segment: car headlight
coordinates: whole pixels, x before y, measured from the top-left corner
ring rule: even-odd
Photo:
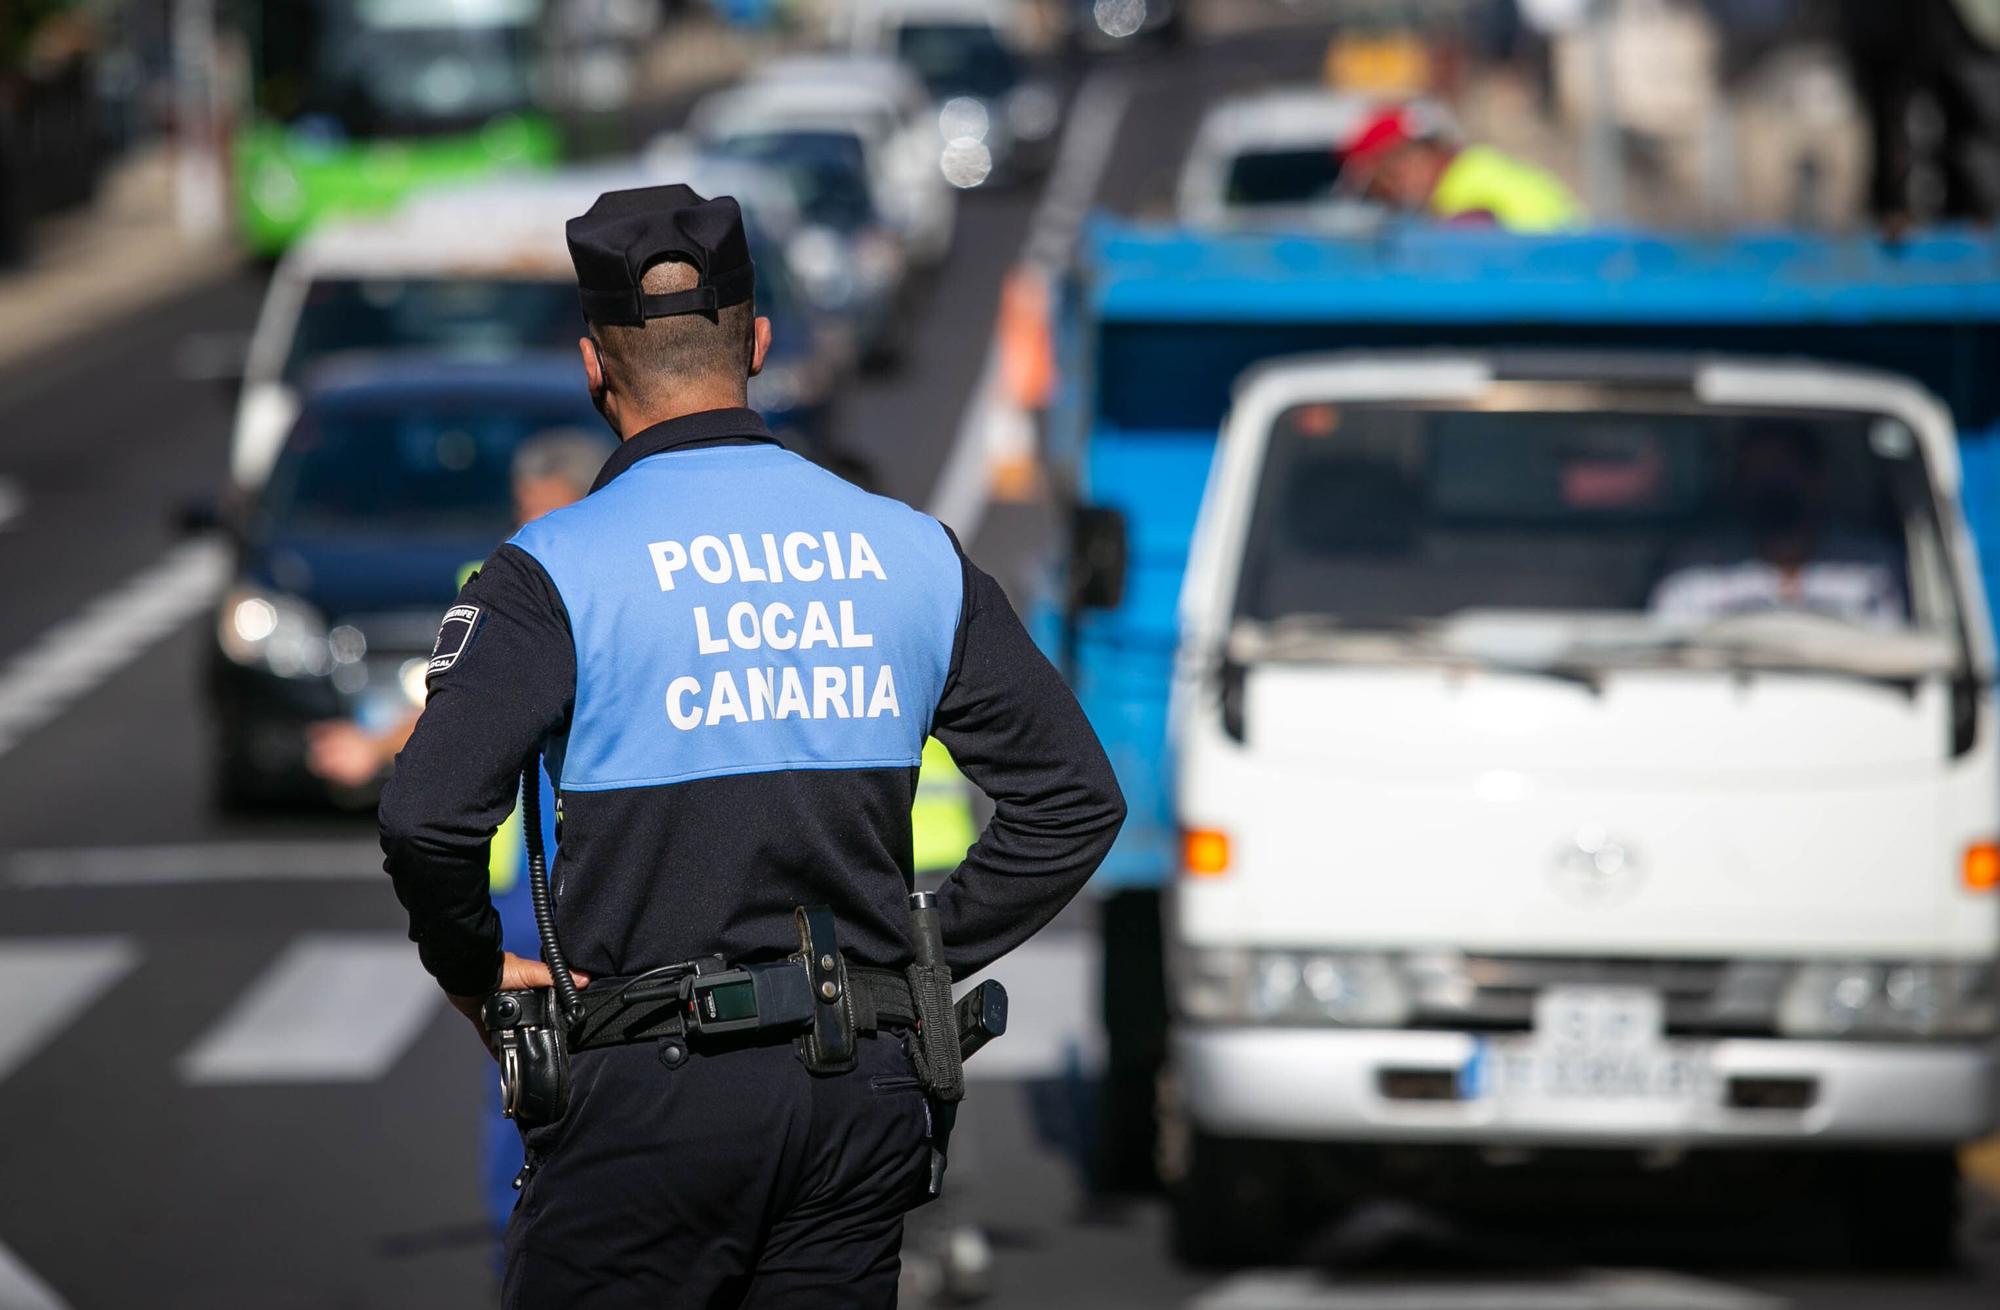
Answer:
[[[1192,949],[1177,961],[1180,1010],[1190,1018],[1208,1021],[1389,1027],[1401,1025],[1409,1014],[1409,998],[1396,961],[1385,954],[1270,950]]]
[[[335,659],[325,621],[307,605],[289,596],[241,587],[226,594],[217,617],[217,641],[224,654],[236,664],[266,669],[279,677],[291,678],[324,676],[331,671]]]
[[[801,230],[786,246],[786,263],[814,303],[830,308],[840,308],[850,300],[854,291],[854,281],[844,244],[837,234],[823,227],[813,226]]]
[[[1927,1038],[1991,1035],[2000,1016],[2000,1005],[1996,1005],[1995,966],[1988,962],[1893,961],[1812,962],[1797,967],[1780,1001],[1776,1023],[1781,1034],[1794,1037]]]
[[[957,96],[948,100],[940,107],[938,120],[941,137],[947,145],[963,142],[974,143],[985,141],[991,125],[989,111],[983,102],[971,96]]]
[[[960,189],[969,189],[978,186],[987,180],[993,169],[993,161],[990,149],[982,142],[959,140],[946,145],[940,157],[939,164],[945,178],[951,185]]]
[[[1059,118],[1060,106],[1056,96],[1048,87],[1033,82],[1016,88],[1009,96],[1006,104],[1008,127],[1017,140],[1042,141],[1053,133]]]

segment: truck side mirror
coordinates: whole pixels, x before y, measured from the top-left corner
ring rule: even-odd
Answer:
[[[1088,609],[1114,609],[1122,603],[1128,566],[1128,540],[1125,514],[1118,510],[1100,506],[1080,505],[1072,511],[1069,586],[1070,607],[1073,612]]]

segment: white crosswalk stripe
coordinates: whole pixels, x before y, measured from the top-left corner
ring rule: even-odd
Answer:
[[[0,1082],[4,1080],[47,1041],[64,1030],[102,994],[124,977],[139,960],[139,951],[127,937],[0,938],[0,1014]]]
[[[67,1310],[67,1304],[5,1245],[0,1243],[0,1310]]]
[[[1338,1281],[1307,1271],[1258,1271],[1232,1277],[1189,1302],[1188,1310],[1785,1310],[1785,1299],[1715,1282],[1658,1271],[1585,1271],[1573,1275],[1526,1279],[1415,1279]]]
[[[429,1020],[442,999],[405,937],[391,933],[311,933],[296,938],[204,1036],[179,1061],[183,1079],[197,1085],[311,1082],[366,1082],[385,1076]]]
[[[214,599],[222,587],[230,566],[230,552],[220,541],[196,540],[177,545],[117,588],[95,599],[74,617],[49,630],[0,669],[0,755],[4,753],[136,659]]]
[[[182,1081],[196,1085],[365,1082],[387,1075],[435,1012],[441,995],[400,932],[299,934],[217,1015],[177,1062]],[[1100,1070],[1104,1040],[1095,1012],[1097,953],[1094,938],[1079,932],[1053,932],[1031,941],[991,970],[1009,989],[1009,1031],[966,1066],[978,1083],[1008,1082],[1095,1074]],[[0,1081],[73,1023],[89,1005],[129,973],[143,957],[133,938],[119,936],[0,939]],[[16,865],[22,882],[74,885],[50,866]],[[181,862],[163,856],[133,881],[178,880]],[[85,885],[102,872],[87,862],[59,867]],[[327,869],[319,876],[336,876],[346,853],[329,844]],[[110,882],[122,884],[131,870],[121,863]]]
[[[114,887],[233,882],[350,881],[385,883],[381,852],[376,840],[238,841],[162,845],[54,848],[19,850],[0,856],[0,885],[28,888]]]

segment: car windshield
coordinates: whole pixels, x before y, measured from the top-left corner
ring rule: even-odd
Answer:
[[[263,520],[272,532],[326,533],[411,532],[503,538],[512,525],[511,462],[515,449],[528,438],[557,431],[577,431],[599,438],[603,430],[587,404],[502,403],[466,398],[447,403],[432,399],[392,404],[341,405],[308,412],[294,430],[275,467],[262,501]]]
[[[340,353],[419,349],[471,355],[498,355],[571,346],[582,331],[574,284],[520,278],[427,278],[321,279],[310,285],[285,365],[284,376],[295,385],[310,366]]]
[[[935,97],[943,98],[960,94],[988,100],[1006,94],[1020,77],[1014,57],[990,26],[982,23],[903,23],[897,35],[897,54],[912,68]]]
[[[1225,188],[1226,202],[1231,205],[1245,207],[1306,204],[1336,196],[1343,155],[1328,146],[1316,146],[1275,150],[1252,150],[1237,154],[1230,162]]]
[[[1854,412],[1470,409],[1379,404],[1306,404],[1277,419],[1255,504],[1235,606],[1238,620],[1292,630],[1423,632],[1466,617],[1497,618],[1515,641],[1532,621],[1549,628],[1529,645],[1575,657],[1583,625],[1614,636],[1610,646],[1659,653],[1714,643],[1798,645],[1799,623],[1773,625],[1774,616],[1797,616],[1820,638],[1832,624],[1852,647],[1876,635],[1955,632],[1956,614],[1932,492],[1915,434],[1900,419]]]
[[[808,220],[847,233],[871,225],[876,217],[869,189],[864,146],[854,133],[833,131],[751,131],[719,142],[718,153],[775,169],[785,177],[797,197],[799,210]]]

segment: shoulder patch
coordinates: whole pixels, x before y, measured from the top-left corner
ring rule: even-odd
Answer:
[[[450,608],[444,615],[427,669],[427,675],[434,676],[451,668],[468,647],[482,614],[480,606],[460,604]]]

